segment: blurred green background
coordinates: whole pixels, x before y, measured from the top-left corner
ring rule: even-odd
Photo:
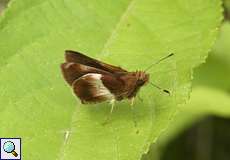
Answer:
[[[198,160],[230,160],[230,90],[230,0],[223,0],[223,9],[224,19],[220,28],[220,32],[216,42],[205,63],[195,70],[193,84],[193,90],[189,104],[181,107],[181,112],[179,112],[176,119],[172,121],[168,130],[161,137],[157,144],[153,144],[149,153],[142,157],[143,160]],[[0,0],[0,15],[7,4],[9,0]],[[206,108],[205,112],[200,108]],[[204,99],[204,94],[208,95]],[[198,96],[202,94],[202,97]]]

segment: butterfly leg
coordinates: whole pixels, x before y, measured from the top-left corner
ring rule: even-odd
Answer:
[[[140,96],[139,94],[137,95],[139,100],[142,102],[143,102],[143,100]]]
[[[112,114],[115,104],[115,99],[113,99],[110,101],[111,107],[110,114]]]
[[[134,106],[133,108],[134,104],[135,97],[132,97],[130,100],[131,104],[132,114],[133,118],[134,126],[136,129],[136,134],[140,133],[139,132],[138,128],[137,127],[137,122],[135,113],[135,109]]]
[[[110,101],[111,107],[110,112],[105,121],[104,123],[103,121],[103,125],[106,125],[109,121],[111,117],[112,113],[114,109],[115,103],[115,99],[113,99]]]
[[[130,100],[131,107],[133,107],[134,103],[135,97],[132,97]]]

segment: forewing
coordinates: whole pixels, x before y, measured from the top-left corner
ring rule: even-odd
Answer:
[[[103,80],[102,79],[103,75],[101,74],[94,73],[91,73],[87,74],[74,81],[72,85],[74,93],[76,94],[76,96],[80,98],[82,103],[95,103],[115,99],[115,95],[103,84]]]
[[[76,63],[72,62],[67,62],[62,64],[61,63],[61,68],[62,74],[64,78],[70,86],[71,85],[72,85],[75,80],[81,77],[86,74],[91,73],[97,73],[106,75],[108,74],[112,74],[110,73],[105,71],[92,67]]]
[[[110,65],[89,57],[81,53],[75,51],[67,50],[65,52],[65,56],[66,62],[70,62],[79,63],[84,65],[89,66],[100,69],[106,71],[111,72],[109,73],[123,72],[127,72],[127,71],[117,66]]]

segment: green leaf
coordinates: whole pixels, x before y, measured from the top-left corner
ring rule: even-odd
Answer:
[[[229,54],[230,48],[229,44],[230,32],[230,22],[224,22],[221,27],[220,33],[212,51],[205,64],[197,69],[195,75],[195,86],[191,95],[191,99],[188,104],[181,108],[181,110],[172,123],[174,124],[169,126],[167,131],[160,139],[160,145],[165,145],[176,136],[184,130],[188,128],[193,124],[203,118],[209,115],[213,115],[221,117],[230,117],[230,94],[225,91],[230,91],[230,78],[228,74],[230,67],[230,58]]]
[[[170,140],[179,133],[187,128],[202,118],[209,115],[213,115],[221,117],[229,117],[230,115],[230,97],[227,93],[217,89],[213,89],[206,87],[195,87],[191,95],[191,99],[188,104],[186,104],[185,108],[184,106],[174,120],[173,125],[169,125],[167,132],[165,132],[165,136],[166,137],[162,136],[163,137],[161,142],[165,144],[166,142]]]
[[[43,0],[31,1],[27,0],[21,1],[13,0],[0,22],[0,52],[3,56],[0,60],[0,84],[0,101],[1,105],[0,118],[1,125],[0,136],[5,137],[13,136],[22,137],[23,145],[23,158],[40,160],[49,159],[67,160],[80,159],[89,160],[126,159],[133,160],[140,159],[143,153],[147,152],[150,144],[156,140],[161,133],[167,126],[177,109],[177,105],[186,102],[191,88],[192,69],[204,61],[215,39],[221,18],[221,6],[219,0],[170,1],[154,1],[144,0],[140,1],[122,0],[111,1],[97,0],[88,1],[82,0]],[[60,72],[59,66],[63,59],[63,53],[66,48],[83,52],[90,56],[94,57],[115,65],[119,65],[129,70],[142,70],[155,61],[171,52],[175,53],[174,57],[156,66],[150,72],[152,81],[157,84],[172,91],[172,95],[168,96],[149,85],[141,89],[140,96],[144,99],[143,103],[137,99],[133,111],[127,101],[117,103],[110,122],[104,126],[102,124],[109,112],[110,106],[107,102],[95,105],[81,105],[77,99],[72,95],[69,87],[65,84]]]
[[[192,92],[190,101],[184,106],[182,107],[175,118],[171,123],[165,132],[160,136],[158,141],[157,143],[152,145],[151,149],[147,155],[146,154],[143,160],[155,160],[159,158],[155,156],[158,155],[158,156],[162,154],[167,144],[171,142],[174,138],[187,129],[205,117],[212,115],[218,116],[219,117],[223,117],[227,118],[230,117],[230,95],[225,92],[219,89],[212,89],[209,87],[199,86],[201,87],[195,87]]]
[[[195,80],[194,84],[197,86],[201,86],[199,85],[215,88],[221,89],[225,91],[230,91],[230,74],[225,73],[229,73],[230,67],[230,53],[229,55],[230,47],[229,43],[230,39],[230,22],[226,22],[222,24],[221,28],[220,33],[212,51],[205,64],[197,69],[196,68],[195,76]]]
[[[228,73],[230,69],[230,58],[229,54],[230,48],[229,44],[230,38],[230,22],[225,22],[221,25],[221,29],[217,40],[210,55],[209,56],[206,63],[196,69],[195,76],[195,86],[193,89],[189,103],[182,107],[175,118],[171,123],[167,129],[160,137],[158,143],[151,146],[151,150],[145,157],[145,159],[157,159],[156,155],[160,155],[164,149],[165,146],[177,136],[184,131],[202,119],[208,116],[213,115],[220,117],[230,118],[230,94],[228,93],[230,90],[230,78]]]

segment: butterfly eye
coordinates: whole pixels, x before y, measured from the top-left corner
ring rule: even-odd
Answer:
[[[137,84],[139,85],[143,85],[145,82],[143,80],[139,79],[138,81],[137,79]]]

